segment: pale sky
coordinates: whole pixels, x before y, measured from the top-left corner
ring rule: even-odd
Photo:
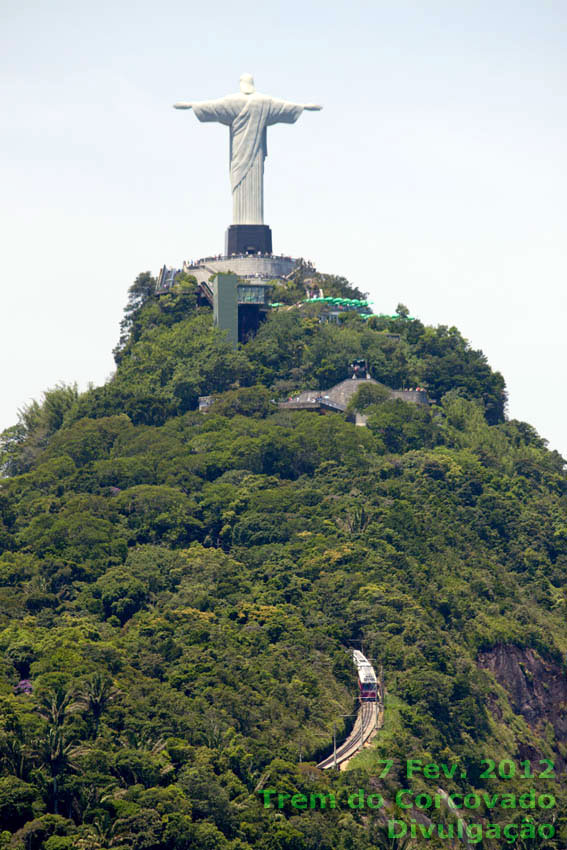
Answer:
[[[231,215],[227,127],[199,123],[192,113],[172,110],[173,101],[214,98],[237,90],[240,73],[250,71],[260,91],[295,101],[323,103],[322,113],[304,113],[295,125],[269,129],[265,210],[276,252],[311,259],[320,271],[343,275],[371,295],[376,312],[391,312],[400,301],[426,323],[455,325],[507,380],[510,416],[530,422],[558,450],[567,457],[566,408],[563,367],[566,358],[567,94],[567,7],[564,2],[472,2],[296,1],[243,4],[221,0],[207,4],[181,0],[109,2],[2,0],[0,85],[2,295],[0,429],[17,422],[17,409],[59,381],[101,384],[113,370],[112,355],[128,287],[139,272],[222,251]]]

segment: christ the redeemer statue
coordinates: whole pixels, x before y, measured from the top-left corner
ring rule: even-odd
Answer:
[[[259,93],[255,89],[251,74],[243,74],[240,79],[240,92],[214,100],[174,104],[176,109],[192,109],[201,122],[217,122],[230,126],[230,172],[233,202],[233,225],[263,225],[263,183],[264,161],[267,154],[267,127],[277,123],[294,123],[304,110],[321,110],[321,106],[313,104],[296,104]]]

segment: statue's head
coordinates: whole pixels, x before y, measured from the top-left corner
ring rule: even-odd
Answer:
[[[247,73],[243,73],[240,78],[240,91],[245,94],[251,94],[255,92],[254,80],[251,74]]]

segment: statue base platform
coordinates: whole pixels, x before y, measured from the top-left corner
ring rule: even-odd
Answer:
[[[192,262],[184,262],[183,271],[195,277],[199,283],[207,283],[213,274],[233,272],[243,281],[247,280],[254,283],[279,279],[283,281],[291,275],[297,266],[298,260],[287,256],[282,256],[250,254],[240,254],[240,255],[208,257]],[[163,286],[163,291],[167,291],[167,286]]]
[[[226,230],[225,255],[229,258],[231,255],[262,254],[272,255],[272,236],[271,229],[268,225],[234,224]]]

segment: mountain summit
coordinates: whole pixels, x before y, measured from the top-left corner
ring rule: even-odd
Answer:
[[[427,847],[451,847],[441,830],[480,827],[484,848],[504,847],[503,829],[516,829],[517,847],[564,848],[567,752],[566,679],[567,485],[564,462],[527,423],[507,419],[504,380],[455,328],[426,326],[400,307],[395,315],[365,318],[353,310],[329,322],[324,301],[306,304],[300,276],[272,294],[275,306],[257,332],[236,350],[213,325],[211,307],[198,303],[193,279],[182,275],[168,294],[156,295],[155,281],[145,272],[132,285],[116,353],[117,371],[105,385],[82,392],[60,385],[21,412],[19,423],[2,434],[0,497],[0,610],[1,706],[0,849],[5,850],[208,850],[321,850],[420,847],[425,830],[431,829]],[[340,741],[349,733],[358,693],[351,649],[359,648],[383,674],[386,692],[384,726],[345,772],[318,771],[315,764],[332,750],[334,724]],[[345,411],[277,406],[311,389],[316,395],[349,378],[348,366],[363,361],[374,382],[361,381]],[[358,300],[363,295],[341,278],[320,275],[316,284],[326,295]],[[413,404],[391,393],[417,389],[426,391],[429,404]],[[479,804],[453,809],[443,801],[467,798]],[[206,413],[197,409],[201,396],[212,397]],[[371,795],[383,805],[355,805]],[[358,412],[367,427],[348,421]]]

